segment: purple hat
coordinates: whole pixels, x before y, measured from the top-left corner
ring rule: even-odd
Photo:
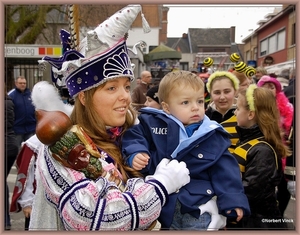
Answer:
[[[278,93],[282,91],[282,87],[280,82],[275,78],[271,77],[267,75],[265,75],[261,77],[257,84],[258,87],[262,87],[265,83],[272,83],[274,84],[276,89],[276,93]]]
[[[89,31],[84,39],[79,43],[77,51],[66,46],[64,43],[69,42],[66,38],[70,39],[70,34],[66,34],[66,31],[61,31],[61,37],[64,51],[66,50],[61,58],[57,59],[46,57],[39,61],[40,64],[47,62],[52,65],[52,79],[55,83],[55,78],[59,77],[67,87],[71,97],[76,97],[80,91],[85,91],[98,86],[112,79],[115,79],[121,77],[128,77],[132,81],[134,78],[133,70],[127,48],[125,36],[136,18],[141,9],[141,5],[129,5],[119,11],[99,25],[93,30]],[[149,33],[150,29],[145,26],[144,24],[144,31]],[[142,13],[142,19],[145,20]]]

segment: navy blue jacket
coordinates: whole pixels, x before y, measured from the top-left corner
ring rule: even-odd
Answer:
[[[198,218],[200,214],[199,206],[210,200],[213,196],[217,195],[217,202],[220,213],[226,216],[226,211],[231,210],[238,207],[244,209],[244,215],[249,215],[250,211],[248,201],[243,188],[239,167],[236,159],[229,153],[228,149],[230,142],[228,134],[221,125],[205,116],[203,122],[192,136],[188,138],[183,125],[176,119],[160,110],[149,108],[142,108],[139,117],[140,123],[134,126],[125,132],[122,141],[122,151],[127,162],[132,154],[143,152],[148,153],[150,157],[149,164],[141,172],[146,175],[155,173],[156,167],[163,158],[175,158],[179,161],[184,161],[189,169],[191,178],[190,183],[182,187],[178,193],[174,193],[170,195],[168,203],[163,208],[159,220],[163,228],[169,228],[174,214],[176,200],[179,200],[181,204],[181,213],[188,213]],[[179,145],[179,138],[181,141]]]
[[[9,96],[5,96],[5,146],[5,154],[9,155],[10,156],[16,157],[16,156],[18,152],[18,147],[16,138],[15,134],[13,130],[14,120],[14,105],[11,98]]]
[[[15,89],[11,91],[8,95],[12,98],[14,105],[15,120],[14,123],[14,130],[15,134],[25,134],[34,133],[36,128],[36,124],[35,109],[34,104],[33,106],[31,96],[31,92],[27,87],[23,93],[19,89],[15,88]]]

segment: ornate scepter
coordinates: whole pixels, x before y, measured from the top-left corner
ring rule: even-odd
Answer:
[[[79,40],[79,8],[77,4],[71,4],[73,5],[68,5],[68,16],[69,22],[70,40],[70,45],[71,49],[73,49],[78,50]]]

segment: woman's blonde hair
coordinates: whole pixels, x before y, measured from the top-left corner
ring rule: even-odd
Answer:
[[[173,89],[178,88],[192,87],[195,90],[200,90],[202,89],[204,93],[204,84],[202,80],[202,79],[195,74],[191,72],[182,70],[177,70],[179,71],[170,72],[164,76],[162,80],[160,82],[158,91],[158,95],[160,103],[163,102],[168,102],[168,99]]]
[[[106,125],[97,113],[93,103],[93,97],[96,90],[102,88],[105,84],[99,86],[86,91],[84,91],[85,103],[83,106],[78,97],[75,98],[75,102],[73,110],[70,117],[73,123],[80,125],[84,129],[87,134],[99,148],[103,150],[109,154],[114,160],[123,177],[125,183],[129,177],[137,177],[141,176],[138,172],[128,166],[125,165],[121,152],[120,147],[122,146],[116,146],[115,141],[111,139],[110,135],[106,132]],[[131,106],[128,111],[121,135],[130,127],[134,124],[136,117],[136,113]]]
[[[225,71],[217,71],[213,73],[212,73],[208,79],[206,85],[208,92],[211,93],[211,89],[215,81],[221,80],[224,79],[228,79],[230,80],[235,91],[237,91],[239,88],[239,83],[240,83],[238,78],[231,72]]]
[[[264,67],[260,66],[255,69],[257,73],[258,72],[259,72],[264,75],[268,75],[268,73],[266,69]]]
[[[265,89],[260,87],[256,87],[253,91],[253,98],[250,102],[248,101],[249,97],[246,96],[247,90],[240,91],[240,95],[244,96],[245,102],[245,106],[249,111],[250,109],[249,103],[254,103],[255,120],[263,134],[265,139],[269,144],[273,146],[278,156],[283,157],[289,156],[291,153],[287,146],[283,143],[283,133],[280,127],[280,116],[276,101],[276,99],[273,94],[269,89]],[[250,90],[252,86],[248,88]]]

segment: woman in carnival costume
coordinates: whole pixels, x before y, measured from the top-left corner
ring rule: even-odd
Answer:
[[[39,118],[39,122],[37,126],[37,136],[43,144],[38,151],[36,176],[37,187],[32,209],[30,224],[30,230],[124,230],[148,229],[158,217],[162,207],[168,202],[168,195],[176,191],[182,186],[189,182],[189,173],[184,162],[162,160],[154,174],[145,180],[141,178],[139,173],[131,169],[123,163],[120,148],[122,133],[136,122],[136,114],[131,107],[130,90],[130,84],[133,79],[133,74],[124,37],[141,8],[141,5],[131,5],[121,10],[98,26],[95,30],[90,31],[79,45],[80,51],[70,49],[58,60],[46,57],[39,63],[48,62],[52,65],[53,77],[62,77],[75,104],[70,117],[54,107],[50,110],[44,110],[43,102],[51,102],[53,94],[44,94],[43,99],[40,97],[47,86],[44,82],[38,83],[34,87],[32,96]],[[57,126],[46,129],[48,124],[54,124]],[[66,121],[62,125],[58,123],[62,120]]]

